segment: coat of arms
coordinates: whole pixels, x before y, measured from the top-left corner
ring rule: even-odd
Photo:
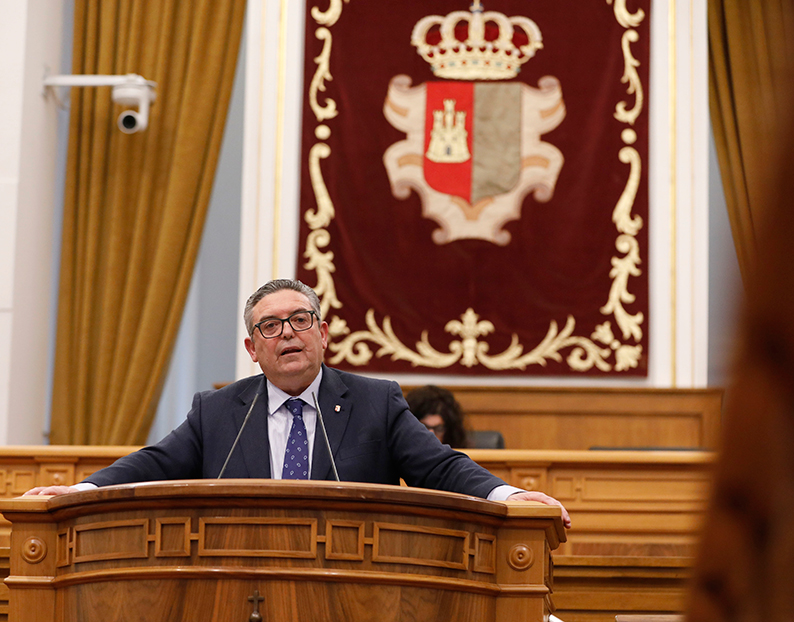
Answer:
[[[498,245],[508,245],[511,235],[501,227],[520,216],[523,199],[531,192],[536,201],[545,202],[551,198],[565,158],[557,147],[540,139],[560,124],[566,115],[559,79],[548,75],[539,80],[537,88],[511,80],[543,44],[540,29],[530,18],[484,10],[479,0],[467,11],[455,11],[445,16],[427,16],[416,22],[411,39],[419,54],[429,63],[435,76],[453,81],[430,81],[414,87],[407,75],[397,75],[391,80],[384,108],[385,117],[397,129],[406,133],[406,138],[388,147],[383,157],[394,197],[405,199],[413,188],[421,197],[424,215],[436,221],[440,227],[432,235],[437,245],[460,239],[482,239]]]
[[[498,9],[473,0],[332,0],[325,11],[307,2],[302,155],[299,278],[315,285],[329,328],[328,363],[346,369],[384,372],[548,376],[648,375],[648,121],[646,91],[650,55],[649,0],[631,0],[636,9],[630,13],[624,0],[601,2],[500,0]]]

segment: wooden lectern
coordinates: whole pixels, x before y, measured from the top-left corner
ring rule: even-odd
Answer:
[[[12,524],[9,588],[11,622],[69,622],[86,620],[283,622],[288,621],[371,621],[542,622],[553,609],[551,551],[566,539],[559,507],[522,502],[496,503],[456,494],[401,487],[319,481],[301,482],[265,480],[191,480],[115,486],[57,497],[21,498],[0,501],[0,511]]]

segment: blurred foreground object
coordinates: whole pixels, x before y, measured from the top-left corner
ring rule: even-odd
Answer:
[[[710,509],[706,520],[687,619],[694,621],[743,620],[786,620],[794,618],[794,478],[794,262],[791,255],[794,235],[794,210],[790,204],[794,191],[794,166],[788,156],[776,157],[775,145],[770,145],[768,160],[770,170],[780,166],[776,182],[768,184],[764,198],[764,218],[758,227],[757,252],[745,283],[747,295],[739,348],[735,361],[732,387],[727,394],[723,425],[722,452],[717,465]],[[779,135],[789,137],[784,155],[792,146],[791,134],[780,130]]]

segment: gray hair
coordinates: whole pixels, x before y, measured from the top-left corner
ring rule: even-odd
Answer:
[[[253,315],[253,309],[261,299],[270,294],[283,290],[290,290],[299,292],[307,297],[312,309],[316,314],[318,323],[322,321],[320,302],[319,298],[313,289],[296,279],[274,279],[262,286],[248,298],[244,311],[244,320],[247,332],[251,336],[254,328]]]

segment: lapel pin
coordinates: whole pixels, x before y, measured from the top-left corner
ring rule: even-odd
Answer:
[[[336,405],[334,409],[336,413],[337,412],[340,412],[341,408],[341,406],[340,405]]]

